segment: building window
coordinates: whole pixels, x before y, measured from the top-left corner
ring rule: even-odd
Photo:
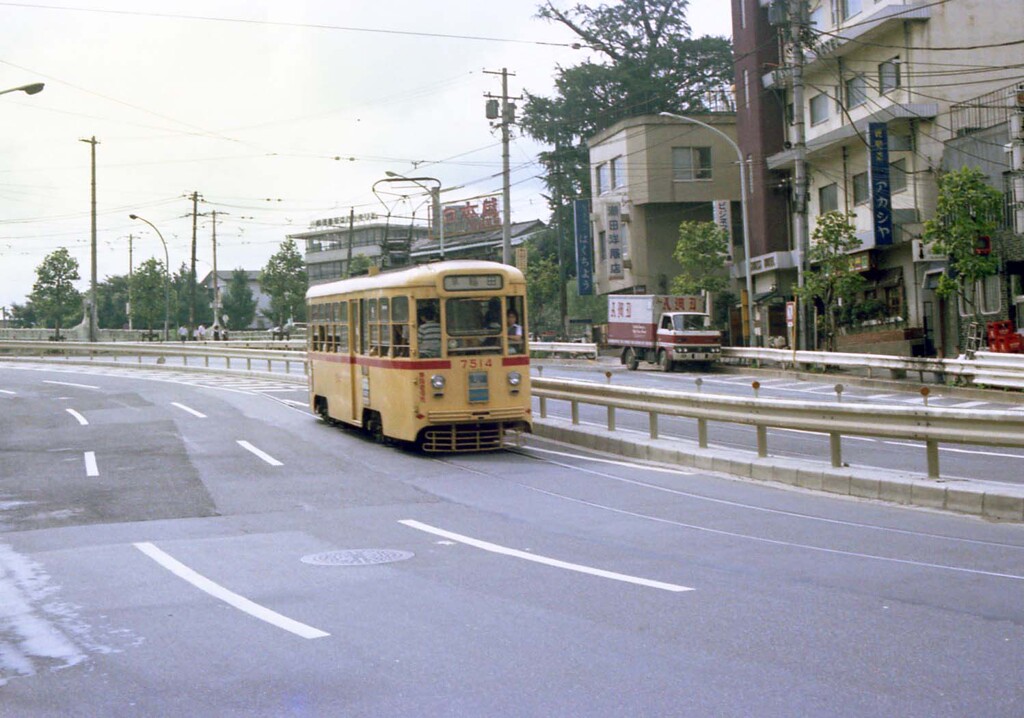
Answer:
[[[845,81],[845,93],[848,108],[853,108],[864,104],[867,100],[867,82],[866,78],[863,74],[859,74]]]
[[[843,20],[847,19],[861,12],[862,0],[840,0],[840,10]]]
[[[828,119],[829,113],[829,107],[828,96],[823,93],[815,96],[810,99],[810,116],[812,125],[820,124]]]
[[[824,214],[831,211],[836,211],[839,209],[838,196],[838,185],[834,183],[819,188],[819,214]]]
[[[711,158],[711,147],[676,147],[672,149],[673,171],[673,180],[678,181],[712,180]]]
[[[854,205],[864,204],[870,201],[870,190],[868,172],[864,172],[853,175],[852,179],[853,195]]]
[[[826,10],[827,12],[826,3],[820,2],[810,13],[809,17],[811,26],[819,30],[827,26]]]
[[[609,189],[610,187],[608,180],[609,169],[607,163],[603,163],[597,166],[595,177],[595,184],[596,194],[600,195]]]
[[[624,186],[624,177],[623,175],[621,157],[618,157],[611,160],[609,164],[610,168],[610,185],[612,189],[619,188]]]
[[[890,163],[890,189],[891,193],[897,193],[907,190],[907,183],[906,160],[902,159],[894,162]]]
[[[985,314],[996,314],[1001,312],[1002,284],[1000,277],[997,273],[996,275],[988,275],[980,280],[981,313]]]
[[[879,84],[879,92],[883,95],[901,86],[901,81],[900,62],[898,57],[892,59],[882,63],[878,66]]]

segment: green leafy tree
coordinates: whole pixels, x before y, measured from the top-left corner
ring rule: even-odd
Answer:
[[[1003,194],[987,184],[983,173],[973,168],[965,167],[945,174],[939,180],[939,195],[934,219],[925,221],[923,239],[935,252],[949,257],[949,271],[940,278],[936,293],[944,297],[957,296],[973,309],[976,318],[980,323],[980,308],[972,291],[979,280],[998,273],[998,260],[995,255],[975,253],[978,237],[991,237],[997,231],[1003,208]]]
[[[725,290],[729,283],[725,263],[728,256],[729,238],[725,230],[712,222],[699,222],[685,221],[679,225],[679,237],[672,256],[681,266],[682,272],[672,279],[670,291],[679,294],[698,294],[702,292],[716,293]]]
[[[817,318],[819,329],[824,336],[827,350],[834,352],[841,304],[848,304],[852,302],[857,292],[863,290],[866,281],[851,265],[849,253],[856,250],[861,244],[850,221],[854,214],[832,211],[818,217],[808,254],[811,270],[804,273],[804,287],[796,292],[803,300],[818,303],[821,311]]]
[[[260,274],[260,284],[262,291],[270,297],[270,310],[264,314],[278,326],[284,326],[287,320],[304,321],[305,315],[305,293],[308,287],[308,281],[303,259],[294,240],[289,239],[282,243],[280,248],[270,259]]]
[[[133,304],[133,326],[151,331],[158,327],[162,329],[165,315],[166,278],[164,262],[151,257],[141,264],[134,272],[131,281]]]
[[[99,327],[120,328],[127,325],[128,321],[127,306],[129,299],[128,277],[124,275],[109,276],[102,282],[97,285],[97,310]]]
[[[71,283],[80,279],[77,260],[71,256],[66,248],[60,248],[45,257],[43,261],[37,268],[37,278],[29,298],[40,319],[48,325],[52,324],[55,328],[57,337],[63,325],[72,322],[81,315],[82,305],[82,296]]]
[[[536,333],[551,331],[560,333],[564,330],[560,324],[560,297],[559,293],[561,282],[557,260],[551,257],[531,256],[528,262],[526,274],[527,283],[528,317],[530,330]]]
[[[554,96],[549,98],[528,93],[520,125],[528,135],[555,148],[540,158],[551,170],[545,179],[554,197],[573,197],[589,195],[587,138],[622,119],[643,114],[697,112],[709,109],[709,93],[733,85],[733,64],[730,40],[709,36],[693,39],[686,15],[689,0],[630,0],[594,7],[579,4],[563,12],[549,0],[538,8],[538,17],[569,27],[587,48],[596,53],[596,58],[556,72]]]
[[[347,277],[362,275],[367,273],[370,267],[374,264],[369,256],[360,254],[353,257],[348,267]]]
[[[10,308],[9,317],[13,326],[23,328],[30,328],[36,326],[38,319],[36,309],[30,300],[23,304],[13,303]]]
[[[228,316],[227,328],[235,331],[247,329],[252,323],[256,314],[257,303],[249,286],[248,279],[248,274],[243,268],[237,268],[233,272],[226,291],[222,299],[222,312]]]

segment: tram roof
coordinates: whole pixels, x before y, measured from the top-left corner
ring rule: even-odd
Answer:
[[[460,274],[471,273],[501,273],[513,281],[525,282],[521,271],[513,266],[491,261],[477,260],[449,260],[420,265],[399,270],[357,277],[316,285],[308,289],[305,299],[314,299],[337,294],[401,286],[435,285],[438,277],[452,273]]]

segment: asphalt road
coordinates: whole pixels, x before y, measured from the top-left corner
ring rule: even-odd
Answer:
[[[430,457],[374,443],[362,435],[322,424],[301,408],[303,392],[276,382],[153,372],[0,365],[0,716],[553,716],[1020,716],[1024,710],[1024,527],[835,497],[597,456],[530,438],[522,449],[468,456]]]

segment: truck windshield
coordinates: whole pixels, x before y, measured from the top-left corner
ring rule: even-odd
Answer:
[[[695,330],[701,330],[705,329],[705,315],[701,314],[678,314],[673,317],[674,325],[674,330],[678,331]]]

